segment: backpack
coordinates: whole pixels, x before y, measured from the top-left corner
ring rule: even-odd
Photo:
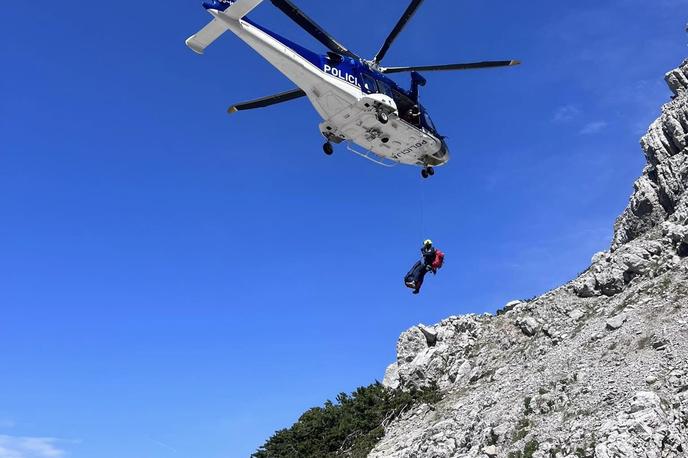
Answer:
[[[432,268],[437,269],[441,268],[443,265],[445,256],[443,252],[438,249],[436,249],[436,253],[435,258],[432,264]]]

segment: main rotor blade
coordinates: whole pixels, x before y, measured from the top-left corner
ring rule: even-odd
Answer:
[[[314,21],[289,0],[270,0],[274,5],[289,17],[307,32],[333,52],[357,59],[361,59],[357,55],[350,51],[338,42]]]
[[[380,50],[374,58],[374,62],[379,63],[385,56],[393,43],[420,6],[424,0],[412,0],[411,3],[402,16],[388,37]]]
[[[227,110],[229,114],[232,114],[241,111],[266,107],[295,99],[306,96],[306,93],[300,89],[295,89],[293,90],[247,102],[243,102],[232,106]]]
[[[398,67],[393,67],[381,68],[380,71],[388,74],[415,71],[423,72],[432,71],[441,71],[464,70],[504,67],[513,66],[521,64],[521,62],[517,60],[509,60],[507,61],[488,61],[472,63],[466,63],[431,66],[420,66]]]

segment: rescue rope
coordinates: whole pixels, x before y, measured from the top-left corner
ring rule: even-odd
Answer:
[[[425,232],[425,219],[424,215],[425,211],[424,212],[425,202],[425,184],[423,181],[419,181],[421,189],[420,192],[420,231],[421,231],[420,235],[419,240],[424,240],[428,238],[427,234]]]

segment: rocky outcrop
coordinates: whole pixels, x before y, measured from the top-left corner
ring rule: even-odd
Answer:
[[[688,202],[684,195],[688,184],[688,163],[685,150],[688,145],[688,60],[678,68],[668,73],[665,78],[674,95],[673,100],[662,108],[662,115],[651,126],[648,132],[641,140],[641,145],[647,159],[647,164],[641,177],[636,181],[630,203],[615,224],[613,243],[609,252],[596,255],[589,270],[574,283],[574,291],[581,297],[591,297],[599,295],[612,296],[619,293],[636,278],[657,275],[675,266],[681,258],[688,255]]]
[[[495,315],[454,316],[432,326],[417,325],[401,335],[397,345],[397,359],[388,369],[383,384],[404,389],[437,385],[444,397],[438,404],[416,406],[385,427],[385,435],[369,456],[374,458],[407,457],[553,458],[688,457],[688,194],[688,60],[665,76],[674,96],[640,142],[648,162],[627,207],[615,224],[613,243],[608,251],[594,255],[589,269],[572,282],[530,301],[512,301]]]
[[[688,61],[685,61],[679,68],[668,73],[665,78],[674,95],[673,100],[662,108],[662,115],[651,126],[648,132],[641,140],[641,145],[647,159],[647,164],[642,175],[635,183],[635,191],[627,208],[616,223],[614,241],[611,250],[615,250],[631,241],[651,231],[675,214],[686,188],[686,179],[688,172],[688,167],[682,153],[688,145],[688,108],[686,104],[686,94],[688,90]]]

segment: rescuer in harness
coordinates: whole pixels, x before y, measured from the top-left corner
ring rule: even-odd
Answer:
[[[429,272],[436,274],[438,269],[440,269],[443,265],[444,257],[444,253],[434,247],[431,240],[425,240],[425,241],[421,250],[422,257],[411,269],[405,277],[405,283],[407,287],[413,289],[413,294],[418,294],[423,283],[425,275]]]

